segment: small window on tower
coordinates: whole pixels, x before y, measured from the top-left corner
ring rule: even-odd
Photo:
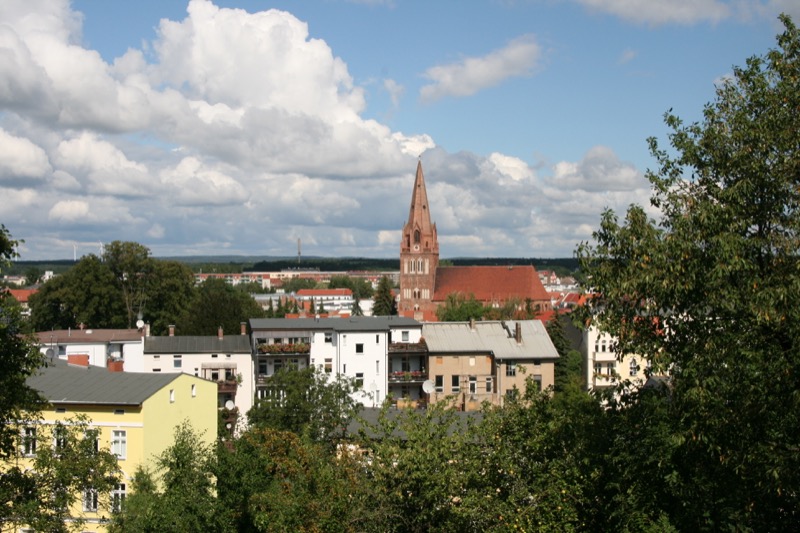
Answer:
[[[417,244],[420,242],[420,232],[419,230],[415,230],[414,235],[414,243]]]

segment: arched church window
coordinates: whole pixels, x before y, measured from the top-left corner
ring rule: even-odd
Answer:
[[[420,232],[419,230],[415,230],[414,235],[414,243],[417,244],[420,242]]]

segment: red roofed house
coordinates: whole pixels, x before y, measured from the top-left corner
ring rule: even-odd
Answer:
[[[548,311],[552,307],[550,298],[533,266],[494,266],[440,267],[438,237],[435,223],[431,223],[428,200],[421,163],[419,161],[417,169],[408,220],[403,228],[400,257],[400,297],[398,307],[399,315],[422,321],[436,321],[436,310],[446,299],[449,294],[460,293],[466,296],[472,295],[485,305],[499,306],[513,298],[523,303],[530,301],[533,308],[540,311]]]

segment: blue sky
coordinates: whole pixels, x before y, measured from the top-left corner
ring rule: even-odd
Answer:
[[[570,257],[579,242],[590,239],[605,207],[622,212],[631,203],[647,204],[648,135],[666,139],[662,116],[669,108],[688,121],[700,119],[703,105],[714,98],[714,86],[749,57],[774,47],[781,10],[800,18],[800,3],[789,0],[634,0],[350,1],[140,0],[136,2],[13,0],[0,4],[0,205],[0,222],[25,243],[20,250],[25,259],[65,258],[99,251],[99,243],[130,239],[147,245],[156,256],[206,254],[294,255],[299,237],[305,255],[392,257],[399,253],[399,233],[407,215],[417,157],[421,157],[443,257]]]

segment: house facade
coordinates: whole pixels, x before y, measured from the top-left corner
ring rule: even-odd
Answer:
[[[430,402],[447,402],[462,410],[477,410],[485,400],[494,405],[502,405],[506,398],[524,392],[528,378],[541,390],[554,385],[555,363],[559,356],[542,322],[538,320],[498,321],[427,323],[423,325],[423,335],[428,353],[428,372],[434,388],[428,397]]]
[[[72,516],[80,516],[86,520],[84,532],[105,531],[105,523],[111,512],[109,505],[124,499],[130,493],[132,476],[139,466],[154,469],[154,459],[173,443],[174,429],[186,420],[197,433],[202,443],[209,446],[215,441],[217,430],[216,395],[216,383],[185,374],[151,374],[112,372],[100,367],[70,365],[64,361],[57,359],[27,380],[28,385],[39,391],[50,405],[41,412],[41,419],[22,428],[20,448],[21,460],[30,462],[37,446],[56,446],[49,431],[56,422],[68,423],[68,419],[81,415],[88,417],[90,427],[99,430],[98,447],[108,449],[117,456],[123,478],[114,490],[112,503],[99,502],[88,486]]]
[[[389,392],[389,358],[390,346],[396,342],[416,343],[420,340],[422,325],[413,319],[389,316],[385,317],[264,319],[250,319],[250,325],[256,377],[255,393],[257,398],[265,398],[268,393],[269,377],[286,365],[293,365],[302,368],[313,365],[332,376],[341,375],[355,379],[361,389],[353,398],[366,406],[380,405]]]
[[[616,337],[600,330],[596,325],[592,324],[584,330],[583,355],[586,370],[585,381],[588,390],[608,388],[627,381],[634,387],[640,387],[646,382],[647,378],[645,371],[649,366],[648,361],[642,356],[634,354],[626,354],[619,360],[616,351]]]
[[[230,401],[242,416],[252,408],[254,393],[254,367],[250,339],[246,332],[246,325],[242,324],[239,334],[227,335],[219,328],[217,335],[205,336],[180,336],[174,334],[174,327],[170,327],[170,335],[145,337],[141,368],[141,372],[154,373],[186,373],[216,383],[218,391],[217,408],[230,408]]]
[[[142,361],[144,329],[105,329],[78,328],[72,329],[36,332],[40,351],[51,359],[67,360],[71,356],[80,356],[87,359],[87,364],[99,367],[117,366],[120,362],[128,371],[142,371],[139,367]]]

